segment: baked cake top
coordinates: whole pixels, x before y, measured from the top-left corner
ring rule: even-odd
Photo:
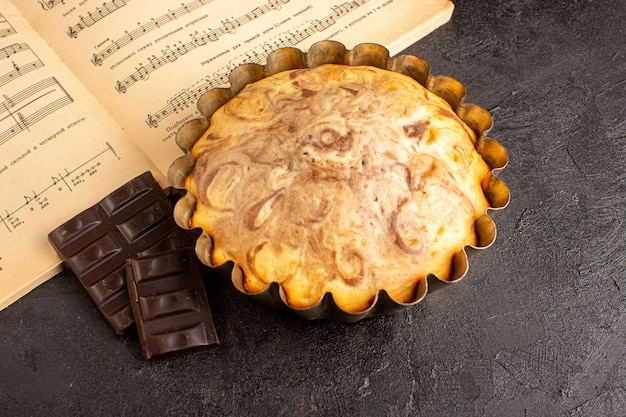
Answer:
[[[458,118],[448,103],[408,76],[374,67],[324,65],[314,68],[281,72],[247,86],[212,115],[209,127],[191,150],[196,163],[184,186],[197,201],[189,226],[203,228],[214,241],[212,256],[215,265],[232,260],[243,271],[245,289],[251,293],[262,291],[272,282],[279,282],[289,305],[304,309],[317,303],[325,292],[331,292],[338,306],[353,313],[367,309],[378,291],[384,288],[395,301],[406,302],[412,299],[417,283],[429,273],[448,280],[453,256],[466,245],[476,245],[474,223],[489,207],[481,183],[489,176],[489,167],[475,149],[476,135]]]

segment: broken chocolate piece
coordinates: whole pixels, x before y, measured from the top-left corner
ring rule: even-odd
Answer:
[[[139,256],[144,256],[178,248],[194,246],[198,232],[185,230],[178,227],[172,217],[172,207],[163,191],[150,172],[145,172],[114,191],[98,203],[77,215],[49,233],[48,238],[68,269],[73,273],[115,332],[120,336],[133,322],[133,316],[129,303],[125,273],[125,264],[127,259]]]
[[[171,252],[139,258],[129,259],[126,263],[126,275],[130,301],[144,356],[147,360],[219,345],[218,338],[214,327],[205,289],[203,285],[197,259],[190,249],[180,249]]]

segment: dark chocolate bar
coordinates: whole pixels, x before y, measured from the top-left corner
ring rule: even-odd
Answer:
[[[198,231],[187,231],[177,226],[172,215],[172,207],[165,194],[150,172],[145,173],[131,180],[107,196],[97,204],[82,212],[49,233],[48,238],[68,269],[72,272],[89,295],[100,312],[119,336],[134,322],[126,285],[125,264],[127,259],[139,256],[144,256],[178,248],[194,246]]]
[[[205,289],[203,285],[197,259],[190,249],[180,249],[170,252],[141,258],[129,259],[126,264],[126,276],[131,305],[144,356],[147,360],[218,345],[219,341],[214,327]]]

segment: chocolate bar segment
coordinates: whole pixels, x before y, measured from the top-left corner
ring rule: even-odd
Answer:
[[[166,249],[194,247],[198,232],[185,230],[178,227],[172,217],[172,207],[165,194],[150,172],[145,172],[117,189],[93,206],[75,216],[49,233],[48,238],[68,269],[73,273],[115,332],[120,336],[134,322],[129,302],[125,274],[125,263],[128,258],[158,253]]]
[[[126,264],[126,275],[131,304],[144,356],[147,360],[219,345],[218,338],[214,327],[205,289],[203,285],[196,257],[190,249],[180,249],[170,252],[141,258],[129,259]]]

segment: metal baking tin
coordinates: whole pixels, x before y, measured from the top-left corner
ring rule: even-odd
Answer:
[[[497,230],[489,213],[505,208],[510,200],[509,191],[505,183],[495,175],[508,164],[508,155],[503,146],[495,140],[485,136],[492,126],[492,120],[488,112],[480,106],[463,102],[466,92],[462,84],[449,76],[431,76],[429,63],[416,56],[404,55],[393,58],[385,47],[370,43],[359,44],[350,51],[343,44],[333,41],[321,41],[311,46],[307,53],[295,48],[281,48],[271,53],[267,58],[266,65],[252,64],[243,64],[234,69],[229,76],[230,88],[216,88],[207,92],[198,100],[197,107],[203,117],[187,122],[177,131],[176,142],[185,154],[172,163],[168,172],[168,180],[173,187],[183,189],[185,178],[192,172],[195,162],[189,151],[208,127],[211,115],[248,84],[279,72],[294,69],[310,68],[325,64],[362,65],[372,66],[397,72],[411,77],[432,92],[445,99],[456,113],[477,134],[476,148],[491,169],[485,194],[491,206],[474,224],[479,244],[465,247],[453,257],[453,273],[450,280],[444,281],[430,275],[418,283],[413,300],[404,304],[393,300],[385,290],[379,290],[370,308],[358,313],[348,312],[338,307],[330,293],[326,293],[315,306],[303,309],[295,308],[288,304],[279,283],[272,283],[264,291],[253,294],[247,292],[243,285],[243,274],[240,268],[234,264],[231,273],[232,284],[241,292],[260,302],[275,308],[287,309],[306,319],[329,319],[352,322],[371,316],[396,313],[414,305],[423,300],[427,292],[442,286],[441,284],[458,282],[466,275],[469,267],[468,251],[486,249],[496,240]],[[179,226],[189,229],[189,220],[195,209],[195,201],[189,192],[175,206],[174,217]],[[212,238],[204,231],[197,240],[196,252],[201,262],[211,267],[219,267],[211,263]]]

